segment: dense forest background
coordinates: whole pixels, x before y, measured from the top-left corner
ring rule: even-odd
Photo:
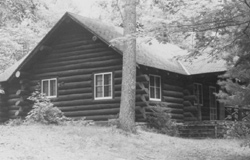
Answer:
[[[137,36],[150,37],[155,38],[161,43],[172,43],[186,50],[191,54],[186,58],[191,59],[204,54],[210,55],[213,60],[223,59],[227,62],[228,72],[221,78],[225,79],[219,83],[222,87],[219,97],[226,103],[240,107],[249,107],[250,101],[249,97],[250,93],[250,52],[250,28],[250,0],[137,0]],[[123,4],[121,0],[97,0],[89,2],[88,0],[0,0],[0,74],[8,67],[20,59],[34,48],[34,47],[41,39],[53,26],[66,11],[101,20],[107,23],[109,23],[123,28],[123,13],[121,9]]]

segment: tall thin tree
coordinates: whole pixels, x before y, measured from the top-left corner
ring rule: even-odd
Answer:
[[[123,21],[124,27],[124,35],[126,38],[125,42],[125,46],[123,56],[123,60],[122,81],[122,91],[121,100],[120,113],[119,117],[121,128],[126,131],[130,132],[134,132],[135,130],[135,102],[136,80],[136,40],[133,35],[136,31],[136,1],[134,0],[125,0],[125,3],[123,7],[124,9],[124,17]]]

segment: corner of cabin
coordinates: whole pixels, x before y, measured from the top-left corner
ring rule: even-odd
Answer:
[[[217,120],[223,120],[225,117],[225,111],[223,106],[216,100],[216,96],[213,94],[218,92],[219,88],[218,83],[217,85],[218,75],[219,75],[223,73],[224,72],[218,72],[214,73],[208,73],[193,75],[190,76],[186,84],[184,94],[184,114],[185,122],[192,121],[196,121]]]
[[[7,94],[6,89],[7,91],[7,87],[6,83],[2,82],[0,82],[0,123],[5,122],[7,119],[8,121],[8,116],[7,109],[8,111],[7,103],[8,99],[7,101]]]
[[[186,76],[179,74],[157,69],[150,67],[140,65],[140,66],[137,72],[137,79],[136,104],[139,108],[138,109],[138,118],[141,120],[143,114],[145,115],[150,112],[149,106],[158,106],[162,107],[170,114],[172,119],[176,120],[178,122],[184,122],[183,107],[184,97],[183,93],[184,89]]]

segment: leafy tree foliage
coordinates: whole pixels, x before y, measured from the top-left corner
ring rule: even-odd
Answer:
[[[218,95],[221,101],[237,109],[239,114],[238,119],[242,119],[241,111],[249,107],[250,103],[249,99],[250,93],[250,65],[249,61],[250,51],[250,0],[234,1],[235,0],[215,1],[210,0],[204,1],[188,1],[178,0],[176,1],[158,1],[158,6],[164,6],[161,8],[169,11],[166,11],[176,17],[180,17],[168,24],[168,35],[174,35],[166,40],[168,40],[174,37],[173,41],[183,46],[190,51],[190,55],[195,56],[206,53],[210,54],[213,58],[224,58],[227,62],[228,69],[227,73],[222,76],[223,80],[219,83],[223,90]],[[186,45],[178,42],[179,38],[190,40],[192,36],[192,45]]]
[[[37,0],[0,0],[0,33],[1,37],[0,42],[0,73],[12,64],[23,57],[26,54],[32,50],[33,48],[48,31],[63,14],[64,14],[65,10],[73,11],[77,13],[79,12],[74,5],[71,4],[71,2],[64,0],[60,1],[54,0],[43,1]]]

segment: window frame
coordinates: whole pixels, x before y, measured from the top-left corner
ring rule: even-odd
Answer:
[[[215,104],[214,102],[215,105],[213,109],[215,109],[215,116],[214,114],[215,118],[215,119],[211,117],[211,109],[212,109],[211,105],[212,107],[211,102],[212,104],[211,99],[210,89],[214,89],[214,92],[212,93],[216,93],[217,91],[215,86],[209,86],[209,109],[210,115],[209,113],[210,120],[217,120],[218,115],[217,110],[217,105],[216,96],[215,99]]]
[[[101,72],[103,73],[98,73],[94,74],[94,100],[102,100],[113,99],[113,73],[111,72]],[[106,74],[110,74],[111,78],[111,85],[110,83],[111,87],[111,95],[107,97],[104,97],[104,75],[108,75]],[[98,75],[102,75],[102,81],[103,93],[103,97],[96,97],[96,76]]]
[[[161,76],[157,75],[149,74],[149,100],[154,101],[162,101],[162,87],[161,80]],[[160,98],[156,98],[151,98],[151,94],[150,90],[151,90],[150,80],[150,76],[154,77],[154,82],[155,80],[154,85],[153,87],[155,91],[155,97],[156,97],[156,84],[155,77],[158,77],[160,81],[160,88],[159,86],[160,90]]]
[[[43,91],[43,83],[44,81],[48,81],[48,92],[50,95],[50,89],[51,81],[54,80],[55,80],[55,90],[56,92],[54,96],[46,95],[47,98],[56,98],[58,94],[58,91],[57,78],[51,78],[47,79],[42,79],[41,82],[41,93],[45,93]]]
[[[196,98],[198,98],[196,103],[196,101],[194,101],[194,105],[199,105],[203,106],[203,84],[199,83],[194,83],[194,86],[193,91],[195,96],[197,96],[195,92],[195,85],[200,86],[202,87],[200,87],[201,89],[201,93],[200,91],[201,95],[201,103],[199,99],[200,95]],[[198,88],[199,90],[199,87]],[[197,102],[198,102],[198,103],[197,104]]]

